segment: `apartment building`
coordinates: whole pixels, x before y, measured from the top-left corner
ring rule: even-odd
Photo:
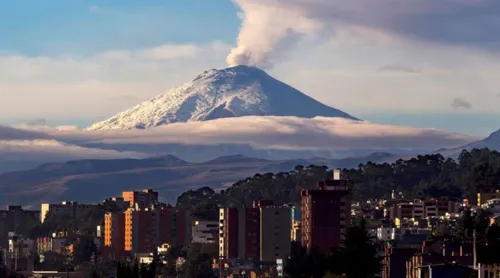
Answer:
[[[390,207],[390,218],[394,220],[397,218],[401,219],[414,218],[416,219],[421,218],[429,218],[443,216],[448,213],[459,213],[459,203],[454,201],[442,200],[438,200],[432,199],[430,200],[416,200],[407,202],[397,203]]]
[[[25,210],[20,206],[7,206],[5,210],[0,210],[0,235],[6,235],[10,232],[15,231],[21,228],[26,227],[30,227],[40,222],[40,211]],[[5,237],[5,240],[0,241],[0,246],[6,246],[7,242]]]
[[[301,194],[301,210],[302,232],[302,245],[308,248],[317,247],[322,253],[328,253],[332,247],[337,247],[340,245],[341,237],[344,232],[350,218],[351,206],[351,197],[350,188],[352,188],[353,182],[349,180],[342,180],[340,170],[334,170],[334,179],[325,181],[319,182],[316,190],[303,190]]]
[[[144,208],[150,207],[158,203],[158,192],[156,192],[151,189],[146,189],[142,191],[126,191],[122,192],[122,196],[123,200],[127,203],[129,203],[129,207],[133,207]]]
[[[120,256],[126,253],[134,254],[143,253],[151,253],[159,247],[165,244],[173,245],[178,244],[184,245],[191,242],[191,217],[189,212],[182,210],[177,210],[170,208],[136,209],[130,208],[124,212],[107,213],[105,217],[104,232],[104,246],[112,249],[115,256]]]
[[[255,261],[261,261],[274,262],[278,258],[285,258],[289,256],[290,250],[291,211],[289,207],[263,206],[265,203],[256,203],[255,205],[260,207],[246,208],[220,208],[219,256],[227,260],[243,259]]]
[[[46,203],[41,205],[40,218],[40,222],[44,222],[49,214],[52,216],[66,216],[70,218],[76,218],[79,212],[88,209],[94,209],[99,205],[93,204],[80,204],[77,202],[72,202],[64,201],[59,204],[50,204]]]
[[[106,213],[104,221],[104,246],[109,247],[113,247],[114,251],[112,256],[119,258],[124,254],[125,250],[125,214],[118,212],[113,212],[111,213]]]
[[[51,237],[45,237],[37,238],[37,252],[38,254],[42,254],[46,252],[54,252],[62,254],[66,250],[65,246],[66,240],[66,238],[62,237],[57,237],[53,236]]]
[[[290,208],[288,207],[265,207],[260,209],[260,261],[269,262],[274,262],[278,259],[285,259],[290,255],[291,249],[291,240],[287,235],[291,229]]]
[[[481,206],[486,203],[487,203],[487,201],[494,199],[500,199],[500,190],[495,190],[497,191],[485,192],[481,192],[477,193],[477,206]]]
[[[193,222],[192,235],[192,242],[197,243],[217,243],[219,226],[219,222],[217,221],[201,221],[197,220]]]
[[[301,228],[302,230],[301,223],[301,207],[299,206],[293,206],[291,209],[292,228],[291,229],[291,241],[300,242],[301,240]]]

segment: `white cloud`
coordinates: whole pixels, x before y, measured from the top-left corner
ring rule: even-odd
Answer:
[[[145,50],[141,52],[141,55],[149,59],[164,59],[187,58],[195,58],[201,50],[198,46],[194,45],[163,45],[161,46]]]
[[[146,155],[135,152],[122,152],[111,150],[105,150],[93,148],[88,148],[80,146],[63,143],[56,140],[40,139],[30,140],[0,140],[0,147],[1,161],[40,161],[40,163],[47,162],[63,161],[79,159],[104,159],[127,158],[138,158],[143,157]]]
[[[161,154],[173,154],[189,161],[198,161],[228,154],[228,147],[231,154],[242,152],[251,156],[260,156],[264,153],[268,154],[267,158],[275,159],[284,155],[288,158],[304,158],[321,156],[327,158],[336,158],[361,154],[368,154],[375,151],[414,153],[430,152],[444,147],[449,148],[461,146],[481,138],[431,129],[425,129],[402,126],[393,126],[335,118],[318,117],[313,119],[290,117],[252,117],[228,118],[202,122],[177,123],[144,130],[81,131],[71,127],[52,128],[40,126],[23,126],[17,129],[0,127],[0,173],[2,165],[6,165],[13,161],[17,163],[17,169],[28,168],[41,163],[85,159],[141,158]],[[201,154],[194,151],[202,149]]]
[[[229,47],[220,42],[214,42],[206,45],[165,45],[135,51],[123,50],[108,51],[88,57],[68,56],[51,57],[47,56],[34,57],[15,55],[0,56],[0,100],[0,118],[32,118],[59,119],[65,117],[77,118],[81,117],[85,118],[106,117],[128,107],[131,102],[114,99],[119,96],[128,95],[143,99],[148,99],[195,76],[208,68],[224,66],[224,57]]]
[[[377,149],[385,149],[402,148],[419,149],[423,148],[434,149],[443,147],[458,146],[479,139],[475,137],[431,129],[424,129],[401,126],[393,126],[335,118],[318,117],[313,119],[308,119],[292,117],[269,117],[249,116],[251,117],[227,118],[202,122],[177,123],[144,130],[77,131],[55,131],[51,129],[37,129],[60,141],[69,141],[82,143],[127,144],[163,144],[172,143],[208,145],[215,144],[246,144],[260,149],[311,150],[341,150],[370,148]]]

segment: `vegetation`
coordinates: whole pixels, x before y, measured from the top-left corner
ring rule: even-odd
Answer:
[[[468,243],[472,244],[475,235],[477,246],[478,262],[486,264],[497,264],[500,260],[500,253],[497,251],[500,250],[500,227],[499,223],[494,223],[490,226],[490,214],[485,210],[480,209],[475,211],[469,210],[465,210],[462,212],[455,225],[450,226],[440,225],[435,228],[429,239],[430,240],[442,240],[456,242]]]
[[[378,164],[370,162],[360,165],[355,169],[343,169],[344,175],[355,182],[354,189],[354,197],[359,200],[374,198],[387,198],[393,190],[400,192],[407,198],[429,197],[440,198],[444,196],[451,199],[458,199],[481,190],[486,191],[496,189],[500,183],[500,153],[487,149],[475,149],[469,152],[464,149],[457,159],[445,158],[439,154],[422,155],[406,160],[401,159],[391,164],[387,163]],[[183,207],[202,207],[206,205],[220,205],[251,206],[252,200],[271,199],[277,204],[298,203],[301,190],[315,188],[318,181],[332,178],[333,173],[324,166],[317,166],[311,165],[306,167],[298,165],[293,171],[287,172],[258,174],[239,181],[219,194],[207,187],[186,192],[179,197],[177,205]]]
[[[345,277],[362,278],[377,277],[381,269],[381,259],[378,254],[377,246],[375,242],[368,233],[364,221],[357,225],[353,226],[347,229],[344,239],[339,249],[334,249],[327,255],[321,254],[315,247],[308,250],[304,247],[297,245],[293,245],[291,257],[285,263],[285,271],[289,277],[293,278],[326,277]]]

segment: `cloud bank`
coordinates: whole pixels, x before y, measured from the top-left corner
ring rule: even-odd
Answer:
[[[75,142],[75,144],[95,143],[114,144],[154,144],[171,143],[213,145],[218,144],[247,144],[259,149],[332,149],[348,149],[371,148],[378,149],[389,148],[436,148],[448,146],[456,146],[477,139],[476,137],[432,129],[425,129],[400,126],[383,125],[374,123],[336,118],[318,117],[311,119],[292,117],[271,117],[249,116],[250,117],[225,118],[209,121],[181,123],[176,123],[143,130],[76,131],[69,131],[49,129],[39,129],[49,136],[63,142]]]
[[[250,154],[273,151],[288,152],[287,158],[307,158],[315,156],[319,153],[326,158],[340,158],[334,155],[341,153],[345,156],[357,154],[362,151],[366,154],[375,151],[397,152],[401,151],[419,153],[426,150],[431,151],[445,147],[457,147],[477,140],[480,138],[437,130],[387,125],[336,118],[317,117],[312,119],[292,117],[270,117],[250,116],[237,118],[226,118],[202,122],[177,123],[143,130],[85,131],[66,128],[53,128],[38,126],[25,126],[16,129],[0,127],[0,166],[9,161],[29,161],[31,166],[36,160],[40,163],[80,159],[139,158],[165,154],[166,145],[183,146],[168,149],[181,158],[187,159],[186,155],[197,161],[201,159],[191,152],[201,146],[203,150],[210,150],[210,158],[229,154],[239,154],[254,149]],[[229,150],[219,147],[223,145],[228,146]],[[271,155],[265,158],[277,159]]]

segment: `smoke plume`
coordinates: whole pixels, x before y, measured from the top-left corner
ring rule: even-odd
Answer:
[[[263,68],[268,68],[272,66],[273,62],[286,53],[299,38],[304,35],[318,30],[321,26],[320,22],[308,17],[306,14],[281,4],[279,1],[245,0],[234,0],[235,3],[239,5],[243,12],[240,16],[242,23],[240,32],[237,41],[237,47],[232,50],[226,60],[229,66],[245,65]]]
[[[475,1],[457,0],[436,1],[432,0],[376,0],[337,1],[333,0],[233,0],[241,9],[241,29],[237,39],[237,45],[228,56],[226,60],[229,66],[243,65],[254,66],[262,68],[269,68],[289,51],[298,40],[307,35],[321,34],[321,37],[334,37],[338,39],[339,35],[346,32],[357,32],[362,31],[362,35],[370,38],[376,34],[384,34],[388,36],[396,36],[400,38],[414,38],[442,43],[462,44],[470,46],[483,47],[500,42],[498,37],[492,38],[491,34],[500,32],[500,21],[482,21],[485,15],[500,12],[500,2],[479,0]],[[429,29],[429,22],[436,22],[438,19],[440,24],[434,24]]]

